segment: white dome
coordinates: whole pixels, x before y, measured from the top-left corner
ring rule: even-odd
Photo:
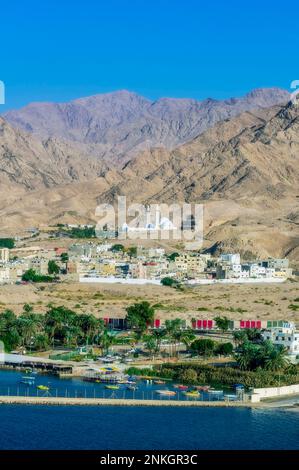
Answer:
[[[168,218],[164,217],[161,220],[160,224],[160,228],[164,230],[168,230],[173,229],[175,228],[172,222]]]

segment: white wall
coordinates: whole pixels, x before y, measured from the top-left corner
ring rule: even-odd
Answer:
[[[299,384],[295,384],[295,385],[279,387],[265,388],[259,388],[253,389],[253,394],[251,398],[252,403],[253,402],[258,402],[262,399],[282,396],[289,395],[299,395]]]

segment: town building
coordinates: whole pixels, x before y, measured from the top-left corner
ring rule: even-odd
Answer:
[[[290,356],[293,356],[294,359],[299,359],[299,331],[296,330],[294,323],[290,322],[282,322],[282,326],[272,327],[265,330],[262,334],[264,340],[271,341],[274,345],[278,346],[282,346],[286,348]]]
[[[0,251],[0,263],[7,263],[9,260],[9,249],[7,248],[1,248]]]

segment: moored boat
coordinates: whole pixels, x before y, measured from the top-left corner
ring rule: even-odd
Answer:
[[[203,391],[205,392],[209,391],[210,387],[211,386],[205,385],[207,386],[203,385],[199,385],[201,386],[195,386],[194,388],[199,391]]]
[[[176,394],[176,392],[175,391],[165,390],[157,390],[156,393],[162,396],[175,396]]]
[[[111,390],[119,390],[120,387],[117,385],[105,385],[105,388]]]
[[[194,391],[187,391],[183,392],[185,396],[189,397],[196,398],[200,397],[200,393],[196,390],[192,390]]]
[[[177,388],[182,391],[188,390],[189,387],[187,385],[177,384],[173,386],[176,388]]]
[[[50,388],[47,386],[43,385],[39,385],[38,384],[37,389],[44,391],[49,391]]]
[[[35,382],[35,377],[29,376],[26,376],[22,377],[22,378],[20,382],[23,384],[28,385],[33,385]]]
[[[159,385],[164,385],[166,382],[162,380],[154,380],[154,384]]]

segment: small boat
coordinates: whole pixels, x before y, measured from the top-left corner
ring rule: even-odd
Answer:
[[[49,391],[49,387],[44,385],[39,385],[38,384],[37,389],[44,391]]]
[[[206,385],[208,386],[195,386],[195,389],[199,391],[203,391],[205,392],[209,391],[210,387],[211,386]]]
[[[129,385],[125,388],[127,388],[127,390],[132,391],[134,391],[138,389],[138,387],[134,385]]]
[[[105,385],[105,388],[111,390],[119,390],[120,387],[117,385]]]
[[[200,396],[200,393],[196,390],[192,390],[194,391],[187,391],[183,392],[185,396],[190,397],[196,398]]]
[[[176,394],[176,392],[175,391],[165,390],[157,390],[156,393],[162,396],[175,396]]]
[[[35,381],[35,377],[29,376],[26,376],[22,377],[21,383],[27,385],[33,385]]]
[[[224,393],[223,390],[210,390],[212,389],[208,390],[208,393],[211,394],[219,394],[217,395],[222,394]]]
[[[178,384],[173,387],[177,388],[182,391],[188,390],[189,387],[185,385]]]
[[[166,382],[162,380],[154,380],[154,384],[159,385],[164,385]]]

